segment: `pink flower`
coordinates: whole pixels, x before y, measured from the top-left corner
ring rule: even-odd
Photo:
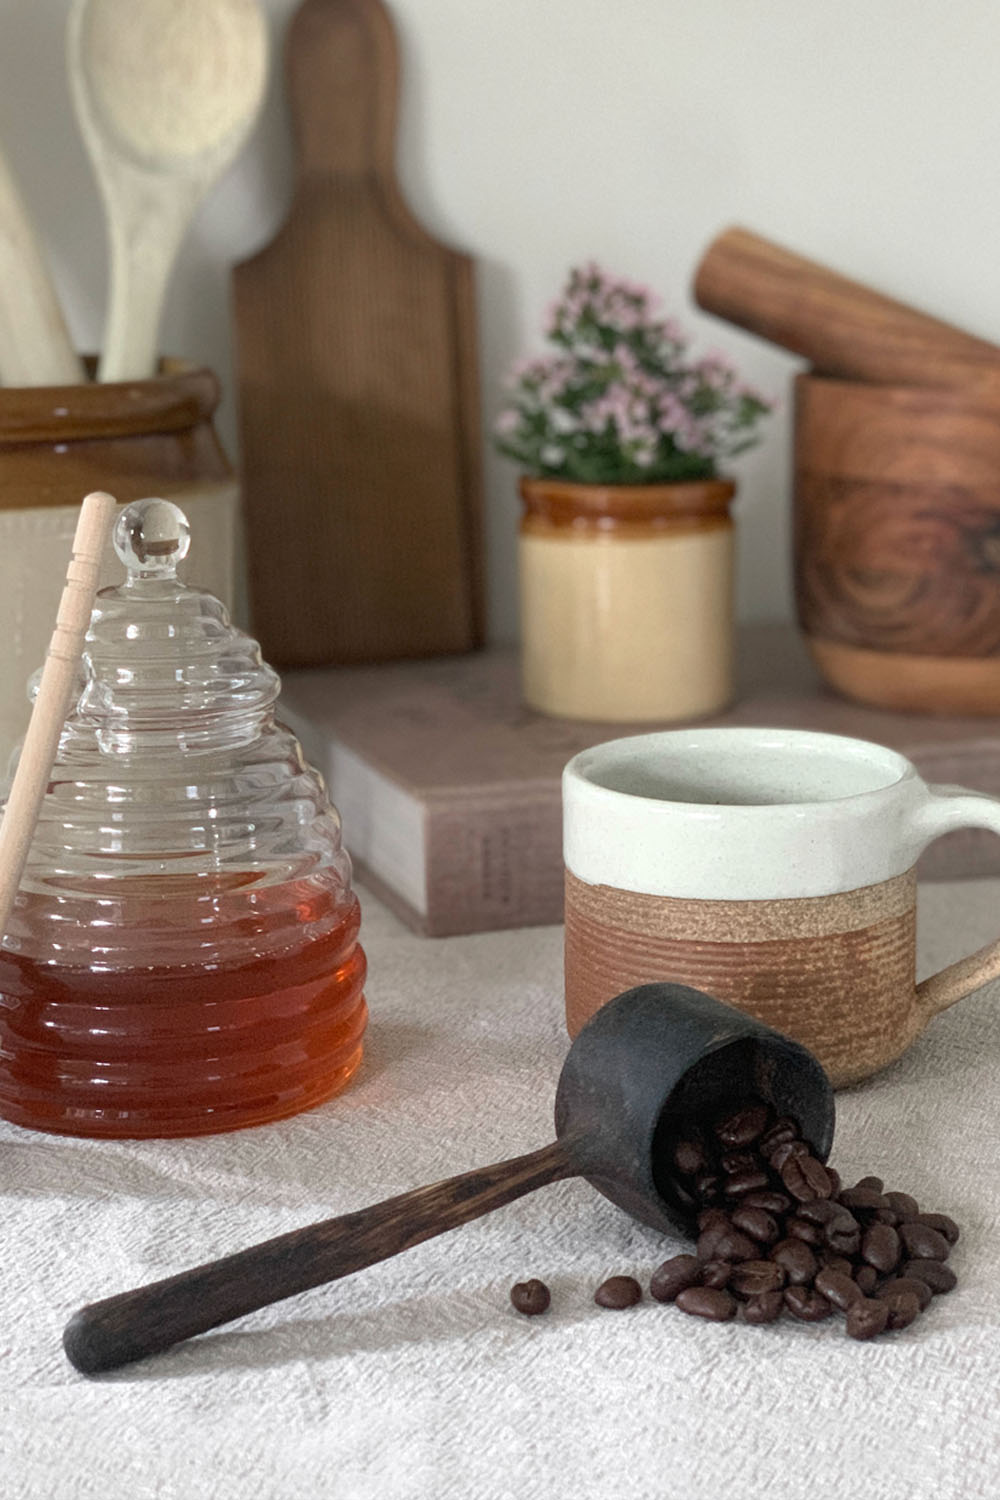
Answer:
[[[507,408],[499,414],[496,420],[494,431],[501,436],[510,436],[515,432],[520,424],[520,415],[515,409]]]

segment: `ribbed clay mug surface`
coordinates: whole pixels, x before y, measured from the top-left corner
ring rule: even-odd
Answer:
[[[918,985],[915,978],[916,860],[933,838],[960,827],[1000,828],[1000,802],[976,791],[925,784],[907,758],[880,745],[837,735],[751,728],[696,728],[617,739],[575,755],[563,772],[564,855],[566,888],[565,973],[567,1026],[572,1036],[607,1000],[634,985],[666,980],[687,984],[728,1002],[805,1046],[819,1059],[836,1087],[859,1081],[897,1059],[934,1015],[1000,972],[997,943]]]

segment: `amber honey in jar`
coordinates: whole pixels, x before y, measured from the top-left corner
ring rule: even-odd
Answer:
[[[274,718],[279,683],[252,640],[232,626],[221,603],[175,576],[189,539],[183,514],[169,502],[148,499],[123,510],[114,542],[128,573],[122,585],[100,591],[87,637],[79,697],[67,719],[15,907],[0,949],[0,1116],[27,1127],[86,1136],[183,1136],[231,1129],[281,1118],[318,1104],[345,1087],[361,1060],[366,1018],[364,953],[358,941],[360,914],[337,814],[291,733]]]

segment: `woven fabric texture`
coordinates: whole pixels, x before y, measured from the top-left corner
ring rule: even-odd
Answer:
[[[362,890],[372,1020],[363,1070],[341,1099],[280,1125],[195,1141],[102,1143],[46,1137],[1,1124],[4,1319],[0,1339],[0,1491],[6,1500],[531,1500],[774,1500],[994,1500],[1000,1492],[1000,992],[993,985],[941,1016],[903,1058],[875,1080],[840,1094],[833,1161],[847,1181],[871,1172],[963,1225],[952,1260],[961,1282],[911,1328],[864,1346],[845,1339],[840,1318],[815,1327],[784,1320],[771,1328],[706,1324],[648,1300],[623,1313],[597,1308],[592,1292],[608,1274],[647,1276],[660,1261],[688,1246],[638,1225],[580,1181],[561,1182],[384,1264],[256,1314],[139,1365],[91,1381],[73,1372],[61,1352],[60,1329],[77,1306],[306,1224],[549,1142],[553,1095],[566,1044],[561,1003],[561,930],[555,927],[436,940],[415,937]],[[919,964],[924,974],[990,939],[1000,927],[1000,880],[922,888]],[[510,1284],[535,1275],[551,1285],[552,1309],[539,1319],[520,1318],[508,1304]]]

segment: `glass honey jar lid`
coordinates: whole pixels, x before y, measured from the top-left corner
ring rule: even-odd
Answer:
[[[358,906],[338,816],[291,732],[274,717],[280,681],[217,599],[178,580],[176,569],[190,545],[186,518],[170,501],[150,499],[125,507],[115,524],[115,548],[127,571],[123,584],[100,591],[86,640],[80,694],[64,726],[14,912],[0,950],[0,1115],[28,1126],[87,1135],[183,1135],[226,1129],[292,1114],[338,1092],[359,1064],[366,1018]]]

